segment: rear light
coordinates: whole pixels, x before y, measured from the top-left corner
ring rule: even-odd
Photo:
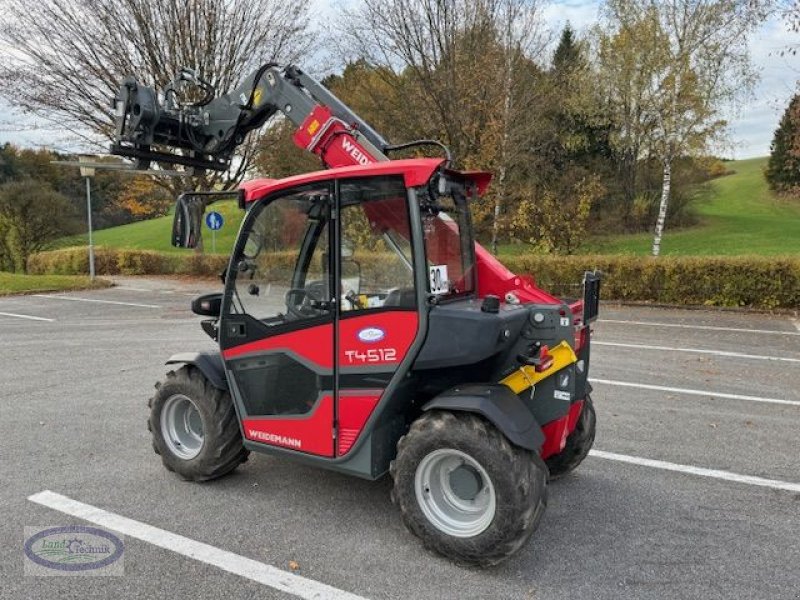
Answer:
[[[540,373],[546,371],[552,367],[554,363],[554,357],[549,354],[549,349],[547,345],[542,345],[538,355],[539,363],[534,365],[535,371]]]
[[[588,325],[584,325],[576,330],[575,337],[575,353],[577,354],[588,344],[590,336],[590,329]]]

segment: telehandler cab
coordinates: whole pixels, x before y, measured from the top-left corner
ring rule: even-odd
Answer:
[[[389,472],[394,480],[393,497],[408,528],[430,548],[462,564],[495,565],[519,550],[535,531],[545,509],[548,480],[571,472],[587,455],[595,437],[595,416],[588,383],[590,324],[597,316],[600,276],[586,273],[583,299],[570,304],[538,289],[531,278],[513,274],[473,240],[469,205],[488,187],[490,174],[452,170],[449,157],[388,160],[387,154],[398,148],[438,143],[425,140],[393,147],[315,80],[296,68],[266,64],[237,89],[218,98],[204,81],[205,99],[194,103],[180,101],[183,86],[199,83],[190,71],[184,71],[160,98],[154,90],[127,78],[117,98],[117,140],[111,152],[135,159],[141,169],[154,161],[197,169],[227,169],[232,150],[277,111],[296,124],[295,143],[321,157],[326,170],[278,180],[264,179],[245,182],[235,194],[246,213],[226,271],[224,293],[201,296],[191,303],[194,312],[207,317],[201,327],[219,343],[220,351],[178,354],[166,362],[181,367],[169,372],[150,401],[153,446],[167,468],[188,480],[206,481],[232,472],[252,451],[276,454],[372,480]],[[205,207],[225,194],[188,192],[178,199],[172,240],[176,246],[195,247]]]

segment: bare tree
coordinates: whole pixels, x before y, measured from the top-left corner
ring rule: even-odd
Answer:
[[[230,89],[261,64],[270,61],[294,61],[304,53],[311,41],[307,26],[308,0],[111,0],[6,0],[5,10],[0,18],[0,42],[14,49],[0,58],[0,94],[23,109],[47,117],[88,144],[96,146],[113,137],[113,118],[111,101],[125,75],[134,75],[144,82],[162,89],[182,67],[192,68],[221,92]],[[222,177],[194,178],[193,187],[204,187],[217,183],[229,186],[241,179],[250,164],[255,144],[247,143],[240,148],[234,171]],[[174,191],[188,184],[185,180],[168,183]]]
[[[409,110],[417,126],[408,128],[444,140],[452,150],[460,165],[469,168],[491,168],[498,174],[492,194],[494,203],[482,216],[492,221],[492,248],[496,250],[500,218],[508,175],[508,166],[515,152],[514,143],[521,141],[514,134],[514,123],[532,109],[534,96],[515,93],[533,69],[522,67],[541,54],[547,44],[540,16],[542,0],[361,0],[360,4],[344,13],[348,28],[347,41],[357,56],[383,68],[388,85],[403,84],[408,89],[408,80],[413,80],[416,93],[409,101]]]

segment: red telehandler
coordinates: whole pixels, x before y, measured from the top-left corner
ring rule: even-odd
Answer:
[[[266,64],[230,93],[216,97],[213,88],[186,69],[160,94],[128,77],[116,98],[117,134],[112,153],[134,159],[138,166],[176,164],[193,169],[226,169],[243,137],[279,112],[296,125],[295,143],[320,157],[326,170],[283,179],[261,179],[243,183],[236,194],[245,214],[224,278],[224,292],[201,296],[192,302],[193,312],[208,317],[201,325],[221,350],[174,355],[166,363],[180,366],[169,372],[150,401],[149,429],[165,467],[188,480],[205,481],[230,473],[254,451],[278,455],[372,480],[390,472],[394,482],[392,497],[406,525],[426,546],[464,565],[495,565],[519,550],[535,531],[545,509],[548,480],[570,473],[587,455],[595,437],[595,414],[589,394],[590,323],[597,318],[600,276],[586,273],[583,298],[569,304],[538,288],[530,277],[513,274],[474,240],[469,206],[489,186],[490,173],[455,171],[446,147],[429,139],[392,146],[318,82],[298,68]],[[195,247],[206,206],[223,196],[212,192],[182,194],[176,206],[173,245]],[[442,148],[445,157],[389,160],[393,151],[422,145]],[[200,88],[203,98],[189,103],[186,92]]]

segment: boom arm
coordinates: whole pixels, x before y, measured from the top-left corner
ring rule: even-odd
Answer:
[[[235,90],[213,99],[214,87],[196,77],[192,71],[183,70],[165,90],[162,103],[153,88],[142,85],[131,77],[125,79],[115,100],[116,114],[116,137],[111,153],[136,159],[138,168],[148,168],[150,161],[204,169],[223,170],[228,167],[233,152],[248,132],[258,128],[279,111],[298,127],[294,136],[295,143],[320,157],[328,168],[388,160],[385,151],[391,148],[386,140],[315,79],[293,66],[281,67],[268,63],[252,74]],[[195,84],[207,93],[199,103],[180,102],[182,90],[188,84]],[[150,149],[155,145],[178,149],[181,153]]]
[[[272,116],[281,111],[297,128],[293,137],[295,144],[319,156],[326,167],[333,168],[388,160],[387,151],[410,146],[435,144],[445,149],[449,163],[449,151],[438,142],[423,140],[391,147],[380,135],[320,83],[294,66],[281,67],[270,63],[261,67],[234,90],[217,98],[211,85],[197,78],[192,71],[183,70],[164,91],[162,104],[154,88],[140,85],[133,77],[125,80],[116,99],[116,139],[111,149],[113,154],[134,158],[139,169],[148,168],[151,161],[202,169],[224,170],[228,168],[232,154],[247,133],[262,126]],[[511,292],[520,301],[558,303],[556,299],[535,287],[532,281],[515,275],[476,242],[475,249],[479,297],[491,294],[504,298]],[[193,84],[205,91],[205,96],[200,102],[190,103],[179,101],[185,84]],[[176,149],[182,153],[151,150],[152,145]]]

